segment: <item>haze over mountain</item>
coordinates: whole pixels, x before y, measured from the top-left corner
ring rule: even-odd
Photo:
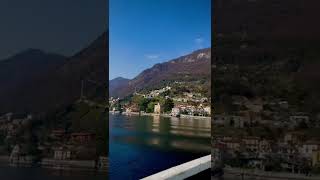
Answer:
[[[189,81],[203,79],[209,83],[211,75],[210,67],[211,63],[211,48],[207,48],[191,52],[193,53],[168,61],[168,62],[156,64],[152,67],[143,71],[139,75],[132,79],[128,81],[127,79],[124,80],[121,78],[114,79],[109,82],[109,96],[118,97],[123,97],[128,95],[132,93],[136,90],[139,90],[152,87],[158,87],[166,83],[177,81]]]
[[[109,80],[109,95],[113,95],[117,93],[116,91],[121,88],[125,88],[128,84],[130,80],[131,79],[127,79],[122,77],[118,77],[116,78],[115,78],[111,80]]]
[[[86,80],[84,88],[84,95],[88,97],[105,99],[106,95],[107,71],[107,33],[105,33],[98,38],[88,47],[71,57],[66,58],[61,56],[44,53],[38,50],[30,50],[1,62],[1,64],[9,64],[6,66],[0,65],[0,77],[1,89],[8,89],[5,91],[0,91],[0,113],[13,112],[25,112],[32,113],[47,112],[72,103],[80,98],[82,80]],[[10,79],[6,78],[9,74]]]

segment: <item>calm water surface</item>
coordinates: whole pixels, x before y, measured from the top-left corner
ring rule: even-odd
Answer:
[[[109,176],[105,173],[83,172],[79,171],[67,172],[56,171],[40,168],[18,168],[12,167],[0,166],[0,180],[71,180],[75,179],[80,180],[107,180]]]
[[[110,121],[110,136],[109,153],[110,163],[109,174],[110,179],[139,179],[166,169],[206,155],[210,154],[210,137],[211,135],[210,120],[204,120],[171,118],[155,116],[135,116],[115,115],[109,114]]]

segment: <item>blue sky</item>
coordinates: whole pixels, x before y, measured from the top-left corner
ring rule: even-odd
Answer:
[[[112,79],[119,76],[127,78],[133,78],[144,70],[153,66],[154,64],[164,62],[192,52],[192,51],[203,48],[210,47],[211,41],[211,0],[110,0],[109,3],[109,51],[109,78]]]

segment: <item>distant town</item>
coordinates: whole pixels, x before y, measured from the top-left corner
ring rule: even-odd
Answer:
[[[88,126],[87,130],[78,128],[76,126],[80,127],[83,125],[72,125],[70,124],[64,127],[63,126],[51,125],[49,120],[43,121],[49,124],[42,124],[39,119],[43,119],[45,117],[35,117],[31,115],[27,115],[8,113],[7,114],[0,116],[0,163],[16,167],[28,167],[39,166],[44,168],[70,170],[86,170],[107,172],[108,160],[106,154],[107,142],[99,143],[98,139],[106,140],[105,138],[101,138],[101,133]],[[93,108],[94,105],[90,104],[83,100],[73,106],[74,110],[69,110],[74,117],[80,124],[85,122],[86,115],[91,122],[92,127],[95,119],[92,117],[93,113],[92,109],[96,109],[100,107]],[[70,118],[70,114],[63,114]],[[100,114],[98,110],[96,114]],[[101,129],[101,131],[105,131],[105,129]],[[86,114],[91,114],[90,117]],[[106,146],[102,148],[99,146]]]
[[[122,99],[118,98],[110,97],[109,100],[110,112],[113,113],[131,114],[150,115],[158,115],[178,117],[206,118],[211,118],[211,113],[210,98],[204,96],[203,94],[188,88],[182,89],[181,87],[185,85],[185,82],[173,82],[173,86],[166,86],[162,88],[143,92],[135,92],[131,95]]]
[[[308,176],[312,174],[320,174],[320,134],[317,128],[320,127],[316,117],[305,112],[297,111],[294,105],[289,104],[287,100],[281,99],[265,100],[261,98],[249,99],[243,96],[231,96],[230,110],[228,111],[217,108],[213,117],[212,127],[214,134],[212,138],[213,150],[213,157],[216,166],[220,166],[247,169],[253,169],[265,171],[282,172],[301,174]]]

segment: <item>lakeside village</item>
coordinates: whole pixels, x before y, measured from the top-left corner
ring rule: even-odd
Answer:
[[[7,114],[0,116],[0,161],[1,165],[17,167],[34,167],[34,166],[53,169],[66,170],[84,170],[106,172],[108,164],[108,158],[105,156],[97,156],[96,141],[96,136],[94,133],[84,132],[68,132],[64,129],[54,129],[48,132],[43,126],[33,126],[37,119],[29,115],[25,117],[11,113],[7,113]],[[35,131],[34,128],[40,128]]]
[[[132,95],[123,99],[110,97],[109,102],[111,113],[121,113],[127,115],[133,114],[138,115],[159,115],[168,117],[173,116],[173,117],[194,118],[206,118],[210,119],[211,111],[210,102],[210,98],[206,97],[201,93],[197,92],[193,92],[187,89],[174,88],[167,86],[160,89],[152,90],[146,93],[141,93],[136,92]]]
[[[318,176],[320,172],[320,116],[298,111],[298,108],[281,99],[263,100],[261,98],[249,99],[243,96],[231,96],[231,107],[229,111],[219,109],[219,107],[215,108],[215,113],[212,123],[214,134],[212,138],[213,150],[213,157],[216,167],[226,167],[247,170],[269,171],[292,174],[299,174],[305,176]]]

